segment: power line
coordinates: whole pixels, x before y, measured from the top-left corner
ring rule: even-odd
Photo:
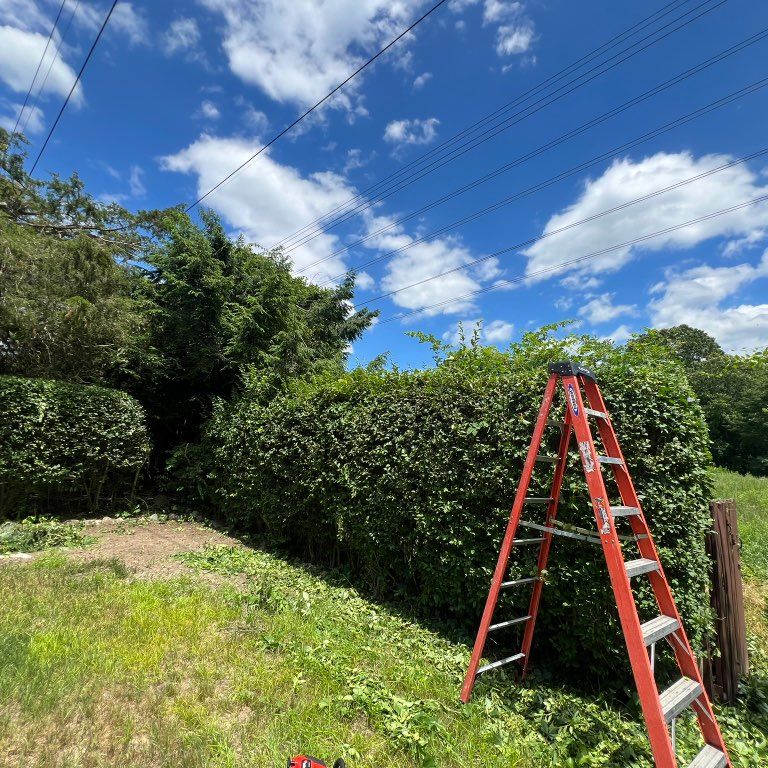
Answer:
[[[675,0],[604,43],[523,93],[437,145],[431,149],[410,161],[405,165],[372,185],[362,190],[351,198],[337,206],[303,227],[286,236],[272,246],[272,250],[283,245],[316,224],[326,219],[356,200],[365,196],[386,182],[402,174],[409,169],[442,150],[464,136],[491,120],[499,114],[560,79],[573,70],[596,58],[606,49],[610,49],[627,37],[653,23],[661,13],[660,19],[692,0]]]
[[[288,246],[286,252],[305,244],[321,234],[328,231],[349,220],[354,216],[384,200],[403,189],[486,142],[497,135],[578,89],[679,30],[728,1],[723,0],[707,8],[696,16],[682,23],[634,51],[626,53],[632,48],[637,46],[711,1],[707,0],[702,4],[623,50],[584,73],[520,111],[510,116],[461,145],[443,158],[439,158],[402,180],[378,193],[378,197],[362,201],[349,210]],[[580,82],[575,82],[601,67],[606,67]],[[314,262],[300,270],[305,271],[320,262]],[[624,55],[608,67],[607,63]]]
[[[15,134],[24,111],[27,105],[30,96],[35,84],[37,77],[48,50],[63,10],[67,0],[63,0],[60,7],[50,32],[42,55],[37,65],[32,81],[26,94],[20,111],[16,119],[12,133]]]
[[[81,78],[90,59],[108,23],[119,0],[113,0],[112,4],[95,38],[68,94],[32,166],[30,173],[32,175],[55,130],[72,95]]]
[[[550,231],[503,249],[492,254],[480,257],[472,261],[423,279],[373,298],[365,302],[366,306],[383,299],[439,278],[474,266],[508,252],[530,246],[541,241],[591,222],[653,198],[696,182],[720,172],[768,154],[768,146],[751,154],[728,162],[716,167],[647,194]],[[768,85],[768,77],[764,82]]]
[[[633,246],[645,241],[742,209],[768,200],[768,194],[711,213],[631,240],[578,257],[561,262],[554,265],[506,280],[499,281],[492,285],[449,299],[411,311],[390,316],[379,322],[381,324],[399,320],[460,301],[510,285],[520,283],[535,277],[561,270],[565,267],[584,262],[605,254]],[[499,254],[506,252],[510,249],[502,249]]]
[[[378,235],[426,212],[465,193],[560,144],[569,139],[576,136],[637,104],[759,41],[768,37],[768,28],[757,34],[635,98],[537,148],[451,192],[402,217],[313,263],[320,263],[367,241]],[[760,80],[652,131],[629,143],[611,150],[586,163],[568,171],[557,174],[545,182],[510,196],[487,208],[420,237],[409,244],[385,253],[358,265],[357,270],[376,264],[433,236],[472,220],[561,179],[616,153],[627,149],[667,130],[763,87],[765,80]],[[346,273],[340,273],[319,284],[321,287],[334,282]],[[311,264],[300,271],[309,270]]]
[[[766,29],[729,48],[643,93],[532,150],[452,191],[401,217],[318,260],[299,271],[305,271],[316,264],[323,262],[368,241],[380,234],[462,195],[563,143],[581,134],[638,104],[682,82],[721,61],[768,37],[768,27]],[[384,254],[357,266],[358,270],[388,258],[390,254]],[[331,283],[343,276],[343,274],[334,276],[320,285]],[[428,235],[419,239],[421,241],[432,235]]]
[[[80,5],[81,0],[77,0],[69,17],[68,21],[61,34],[55,50],[42,81],[38,89],[32,105],[28,111],[21,132],[24,133],[34,111],[38,104],[54,64],[58,58],[60,50],[67,35]]]
[[[386,45],[351,74],[347,78],[280,132],[245,161],[185,209],[187,213],[199,204],[251,162],[290,130],[314,111],[381,56],[447,1],[448,0],[440,0],[436,4]]]

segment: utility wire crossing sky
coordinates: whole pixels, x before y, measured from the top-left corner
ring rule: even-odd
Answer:
[[[386,351],[398,365],[424,364],[426,352],[403,334],[414,327],[454,342],[459,320],[468,328],[482,321],[484,342],[503,346],[533,327],[569,318],[582,330],[621,342],[644,328],[687,323],[709,332],[729,351],[749,350],[768,345],[768,165],[765,160],[768,6],[748,0],[680,0],[651,7],[629,3],[487,0],[393,3],[382,0],[252,0],[199,0],[182,8],[100,0],[11,0],[0,7],[0,125],[25,130],[36,175],[79,173],[100,198],[136,209],[185,204],[193,214],[201,202],[217,211],[229,230],[264,248],[280,246],[304,278],[326,286],[356,272],[355,304],[381,310],[381,320],[355,345],[350,364],[363,364]]]

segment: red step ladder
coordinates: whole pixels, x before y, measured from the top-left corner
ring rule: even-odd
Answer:
[[[526,673],[553,535],[561,535],[602,545],[655,762],[656,768],[676,768],[675,719],[689,707],[693,708],[705,744],[687,768],[730,768],[731,764],[695,659],[686,635],[596,379],[593,373],[569,361],[551,364],[549,377],[505,534],[461,694],[461,701],[468,702],[478,675],[517,662],[522,678]],[[597,532],[558,524],[557,509],[572,431],[575,435],[597,525]],[[520,653],[480,666],[489,633],[503,631],[515,625],[525,626]],[[521,617],[492,623],[501,590],[532,584],[528,613]],[[655,679],[655,644],[664,639],[671,647],[682,677],[660,692]],[[539,546],[536,576],[505,581],[512,548],[527,545]],[[649,578],[660,614],[641,623],[630,582],[637,577]],[[555,466],[548,497],[528,497],[528,491],[536,464]],[[548,428],[560,429],[559,449],[556,456],[544,454],[542,446]],[[565,418],[559,422],[549,418],[559,382],[565,394]],[[621,502],[611,504],[602,469],[611,469]],[[538,505],[546,508],[545,520],[540,524],[522,519],[523,511]],[[625,560],[621,541],[632,541],[639,551],[638,559]],[[597,454],[590,419],[594,420],[605,454]],[[536,532],[532,538],[515,538],[520,526]],[[621,523],[629,525],[632,535],[620,535],[615,527]]]

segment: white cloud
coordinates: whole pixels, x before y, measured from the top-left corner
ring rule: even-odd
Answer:
[[[416,119],[405,119],[390,122],[385,128],[384,139],[387,143],[406,144],[418,144],[422,145],[430,143],[434,140],[437,134],[437,127],[440,121],[436,118],[429,118],[424,120]]]
[[[204,203],[220,212],[232,227],[243,232],[248,239],[265,247],[270,247],[303,224],[326,214],[328,210],[344,203],[357,192],[343,177],[330,172],[318,173],[305,177],[294,168],[276,163],[266,151],[210,196]],[[197,195],[206,192],[258,149],[259,145],[242,138],[222,138],[203,134],[188,147],[175,154],[161,159],[161,165],[164,170],[193,174],[197,177]],[[291,252],[290,256],[298,269],[327,256],[339,247],[338,237],[331,234],[322,234]],[[346,271],[347,267],[340,255],[308,269],[305,276],[318,282],[332,278]]]
[[[637,307],[634,305],[620,304],[614,305],[612,302],[614,294],[606,293],[592,299],[580,308],[578,314],[584,317],[594,325],[609,322],[623,315],[637,315]]]
[[[196,48],[200,41],[200,32],[197,21],[193,18],[186,18],[182,17],[174,20],[170,25],[163,38],[163,49],[167,55],[173,55],[180,52],[187,52]]]
[[[18,131],[26,124],[26,134],[33,135],[40,133],[43,128],[43,111],[38,107],[31,108],[28,104],[24,110],[24,116],[19,122]],[[10,104],[4,101],[3,108],[10,110],[10,114],[0,115],[0,126],[9,131],[13,130],[22,108],[22,103],[16,103]]]
[[[672,270],[667,272],[664,280],[653,287],[651,292],[659,297],[651,302],[648,308],[654,327],[668,327],[684,324],[701,329],[714,336],[724,349],[734,352],[765,347],[768,343],[768,304],[739,304],[722,307],[726,299],[732,298],[744,287],[755,281],[768,278],[768,250],[755,266],[746,263],[726,267],[698,266],[679,272]]]
[[[723,255],[727,257],[732,257],[737,255],[746,250],[753,248],[768,237],[768,230],[764,229],[757,229],[748,233],[743,237],[732,240],[725,244],[723,251]]]
[[[256,109],[251,106],[247,106],[244,115],[244,119],[248,126],[255,131],[257,135],[261,135],[269,128],[269,120],[266,114],[262,111]]]
[[[29,31],[2,24],[0,28],[0,79],[13,90],[20,93],[26,93],[45,49],[47,40],[47,34]],[[48,79],[45,83],[44,94],[56,94],[65,97],[75,80],[75,72],[59,56],[54,60],[55,46],[50,45],[39,70],[44,73],[53,62]],[[72,102],[76,105],[81,105],[83,101],[82,89],[79,84],[73,93]]]
[[[326,0],[320,3],[315,0],[253,0],[245,4],[239,0],[201,0],[204,6],[222,16],[225,24],[223,46],[232,72],[245,82],[256,85],[276,101],[307,107],[348,77],[372,53],[399,33],[425,4],[426,0],[409,2],[385,0]],[[356,78],[333,102],[333,106],[352,109],[357,105],[356,93],[362,78]],[[391,63],[403,57],[405,44],[411,42],[403,40],[388,59]]]
[[[136,10],[131,2],[123,1],[116,6],[106,29],[106,34],[115,33],[125,36],[131,45],[150,44],[149,25],[141,12]],[[76,10],[76,22],[85,29],[94,33],[100,28],[104,20],[105,10],[104,5],[92,5],[81,1]]]
[[[528,259],[526,270],[529,275],[539,270],[554,267],[569,257],[578,257],[680,224],[768,193],[768,187],[760,187],[756,175],[743,164],[736,165],[679,188],[537,242],[523,252]],[[707,155],[697,158],[686,152],[674,154],[659,153],[635,162],[629,159],[616,160],[599,178],[587,182],[581,195],[571,206],[550,218],[543,231],[549,233],[637,198],[719,167],[732,158],[722,155]],[[611,252],[531,280],[542,279],[568,271],[581,275],[594,275],[619,269],[641,250],[655,251],[664,248],[689,248],[711,238],[742,236],[768,224],[768,202],[751,206]]]
[[[633,332],[625,323],[619,326],[612,332],[606,335],[603,339],[611,341],[615,344],[620,345],[625,343],[631,336]]]
[[[497,33],[496,51],[499,56],[503,56],[523,54],[529,50],[535,39],[535,28],[531,19],[526,16],[524,3],[518,2],[511,2],[507,0],[485,0],[483,18],[483,24],[498,24]]]
[[[428,72],[424,72],[416,77],[413,82],[413,86],[414,90],[418,90],[425,86],[433,77],[432,73]]]
[[[142,168],[137,165],[133,165],[130,170],[129,179],[129,186],[131,197],[143,197],[146,193],[146,188],[143,182],[144,173]]]
[[[201,104],[199,109],[197,115],[205,119],[212,120],[216,120],[220,118],[220,112],[217,106],[212,102],[208,100],[204,100]]]
[[[124,34],[132,45],[145,44],[149,44],[149,28],[147,23],[142,14],[134,9],[133,3],[123,1],[116,6],[109,23],[109,28],[114,31]]]
[[[416,240],[397,226],[366,241],[366,247],[384,252],[408,247],[388,260],[384,276],[380,281],[383,292],[399,291],[390,297],[396,305],[408,310],[423,310],[423,316],[462,313],[474,309],[473,298],[459,299],[465,294],[478,290],[484,281],[491,280],[499,274],[498,261],[492,258],[474,268],[462,269],[431,279],[435,275],[465,265],[474,260],[472,252],[455,237],[438,238],[413,244]],[[375,232],[392,224],[392,220],[382,217],[370,217],[367,223],[368,232]],[[430,307],[441,302],[450,302],[443,306]]]
[[[457,347],[461,342],[461,335],[463,331],[465,342],[469,341],[479,326],[479,339],[486,344],[505,344],[510,341],[514,332],[514,325],[506,321],[498,319],[487,323],[481,318],[470,320],[463,320],[454,327],[443,334],[442,339]]]

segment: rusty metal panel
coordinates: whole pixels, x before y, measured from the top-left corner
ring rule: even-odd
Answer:
[[[715,617],[715,640],[709,645],[704,663],[705,669],[705,681],[712,696],[727,703],[734,703],[738,694],[739,679],[748,673],[748,660],[742,577],[736,503],[733,499],[712,501],[710,505],[713,518],[713,527],[707,538],[707,550],[712,562],[712,576],[710,601]]]

